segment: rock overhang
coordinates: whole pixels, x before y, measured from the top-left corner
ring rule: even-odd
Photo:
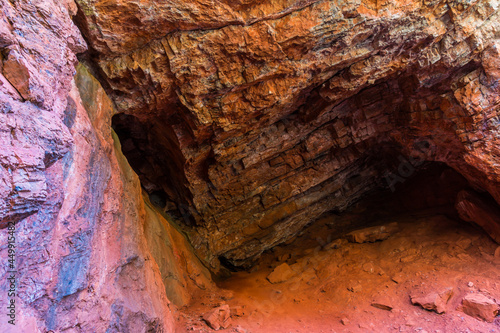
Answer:
[[[198,254],[216,270],[219,256],[234,266],[247,264],[265,250],[289,239],[328,210],[343,210],[369,191],[390,186],[387,175],[397,175],[403,161],[443,161],[465,176],[474,188],[488,191],[499,202],[498,183],[500,176],[496,167],[498,132],[498,79],[495,61],[499,17],[496,1],[479,1],[468,4],[441,1],[375,4],[365,0],[340,6],[336,1],[234,3],[216,2],[211,12],[201,12],[204,1],[182,2],[167,9],[149,0],[137,6],[129,2],[109,7],[90,1],[80,0],[77,21],[93,50],[89,58],[121,115],[115,116],[114,126],[119,129],[125,152],[149,193],[164,192],[167,198],[166,207],[175,208],[186,223],[184,227]],[[191,13],[180,20],[172,8]]]

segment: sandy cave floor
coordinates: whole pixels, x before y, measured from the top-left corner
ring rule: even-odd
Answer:
[[[220,283],[218,291],[206,291],[194,296],[190,305],[178,310],[178,332],[213,332],[200,317],[218,305],[228,304],[231,310],[231,326],[219,332],[315,332],[482,332],[500,332],[500,316],[491,324],[469,316],[460,310],[462,299],[468,293],[480,293],[500,302],[500,260],[498,246],[484,232],[469,224],[451,219],[435,211],[415,214],[407,214],[387,219],[385,223],[397,221],[400,229],[385,241],[361,244],[338,241],[325,245],[329,231],[327,225],[320,223],[288,245],[279,247],[264,255],[259,265],[249,272],[237,272],[230,278]],[[439,292],[451,287],[454,291],[444,314],[438,314],[411,304],[410,295],[423,295],[433,292]],[[284,262],[298,268],[296,275],[281,283],[271,284],[266,278],[274,268]],[[393,307],[390,311],[371,306],[375,302]]]

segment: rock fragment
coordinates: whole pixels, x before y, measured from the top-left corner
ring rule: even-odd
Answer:
[[[230,309],[231,316],[242,317],[246,314],[245,313],[244,306],[235,306]]]
[[[387,225],[371,227],[354,231],[346,235],[347,240],[352,243],[360,243],[373,242],[387,239],[390,235],[397,231],[398,227],[397,221]]]
[[[354,292],[361,292],[363,288],[362,289],[362,285],[358,282],[351,282],[347,288],[349,291]]]
[[[393,307],[392,303],[388,300],[377,300],[373,302],[372,301],[371,306],[372,306],[379,309],[390,311],[394,308]]]
[[[274,284],[279,283],[286,281],[296,274],[295,273],[287,263],[283,263],[275,268],[272,273],[270,273],[267,277],[268,281]]]
[[[229,305],[225,304],[211,310],[205,314],[202,318],[207,324],[211,329],[218,330],[228,328],[231,324],[231,318]]]
[[[453,288],[448,288],[440,293],[434,292],[430,293],[424,296],[411,296],[411,302],[415,305],[419,305],[423,308],[427,310],[436,312],[436,313],[440,314],[444,313],[446,309],[446,305],[453,294]]]
[[[495,318],[499,313],[500,307],[496,302],[482,294],[469,294],[464,297],[463,302],[462,301],[463,312],[472,317],[489,322],[493,322]]]

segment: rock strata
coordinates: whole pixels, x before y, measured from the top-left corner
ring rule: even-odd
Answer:
[[[164,193],[167,203],[164,209],[176,211],[183,220],[184,228],[198,253],[212,269],[217,270],[219,258],[230,267],[249,265],[264,251],[292,238],[304,227],[327,211],[342,211],[370,191],[383,188],[394,190],[429,162],[444,162],[462,174],[473,188],[487,190],[500,203],[498,160],[498,120],[499,90],[498,49],[499,12],[497,1],[435,1],[385,2],[359,1],[339,4],[335,1],[234,2],[218,1],[209,6],[201,0],[159,4],[151,0],[137,2],[77,0],[80,9],[75,19],[92,48],[89,58],[119,113],[114,119],[114,126],[123,144],[123,150],[148,193]]]
[[[290,240],[328,211],[337,216],[369,193],[379,190],[395,191],[415,174],[434,163],[444,163],[466,178],[468,190],[458,197],[457,208],[463,219],[480,224],[497,242],[500,195],[500,68],[500,11],[498,1],[357,1],[345,2],[318,0],[255,1],[55,0],[0,0],[0,267],[7,267],[7,223],[16,223],[19,331],[28,332],[173,332],[172,306],[188,303],[193,290],[212,288],[209,270],[222,273],[221,263],[232,270],[251,266],[263,252]],[[0,272],[0,290],[7,294],[6,270]],[[347,288],[357,294],[366,288],[354,280]],[[417,254],[408,254],[405,260],[410,263]],[[285,277],[295,268],[284,266]],[[3,320],[0,331],[8,331]],[[369,264],[366,273],[376,272]]]

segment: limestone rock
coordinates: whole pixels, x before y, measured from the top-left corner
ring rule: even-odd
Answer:
[[[489,322],[493,322],[493,321],[498,314],[500,310],[500,306],[496,302],[489,298],[481,294],[469,294],[464,297],[462,303],[463,311],[470,316]]]

